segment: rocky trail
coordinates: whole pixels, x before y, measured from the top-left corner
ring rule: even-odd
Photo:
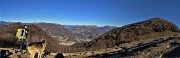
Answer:
[[[146,58],[144,57],[149,58],[156,57],[160,58],[164,57],[168,57],[170,56],[166,56],[173,53],[174,53],[179,49],[180,45],[179,46],[180,41],[180,37],[168,37],[164,38],[160,38],[155,40],[153,40],[147,43],[142,43],[136,44],[138,45],[130,48],[125,48],[119,51],[115,51],[110,53],[101,54],[99,55],[89,56],[91,57],[106,58],[111,58],[109,57],[116,58],[120,57],[133,58]],[[177,55],[172,54],[175,55],[170,57],[173,57],[178,57],[178,53],[175,54]],[[172,43],[177,43],[175,44],[170,44]],[[168,50],[172,52],[167,52]],[[175,47],[177,48],[174,48]]]
[[[22,54],[19,52],[17,52],[16,54],[15,49],[11,48],[0,48],[0,52],[1,52],[0,56],[2,56],[0,58],[30,58],[28,53],[26,53],[26,50],[23,50],[23,54]],[[44,53],[44,54],[43,58],[63,58],[64,56],[60,53],[51,53],[47,54],[49,53]],[[38,55],[34,56],[37,57],[37,56]]]

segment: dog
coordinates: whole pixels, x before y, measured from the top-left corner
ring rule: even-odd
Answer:
[[[28,44],[27,46],[27,50],[29,53],[31,58],[35,58],[33,57],[37,54],[35,53],[38,53],[38,58],[42,58],[42,56],[45,50],[46,46],[46,40],[44,39],[42,40],[40,41],[42,42],[37,42]]]

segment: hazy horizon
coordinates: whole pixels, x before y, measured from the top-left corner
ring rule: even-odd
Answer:
[[[22,23],[50,23],[63,25],[77,25],[75,24],[63,24],[50,22],[19,22]],[[100,27],[107,26],[111,26],[113,25],[95,25],[91,24],[87,25],[83,24],[79,26],[81,26],[85,25],[86,26],[96,26]],[[15,23],[19,21],[0,21],[1,22],[14,22]],[[120,26],[113,26],[115,27],[122,27]]]

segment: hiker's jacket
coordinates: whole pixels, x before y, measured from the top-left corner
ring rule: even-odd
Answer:
[[[23,39],[27,38],[27,30],[23,29],[18,29],[16,35],[17,38],[19,39]]]

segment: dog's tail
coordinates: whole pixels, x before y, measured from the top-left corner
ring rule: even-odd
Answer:
[[[41,39],[41,41],[43,44],[47,44],[46,39]]]
[[[44,43],[47,41],[44,39],[42,39],[41,42]]]

